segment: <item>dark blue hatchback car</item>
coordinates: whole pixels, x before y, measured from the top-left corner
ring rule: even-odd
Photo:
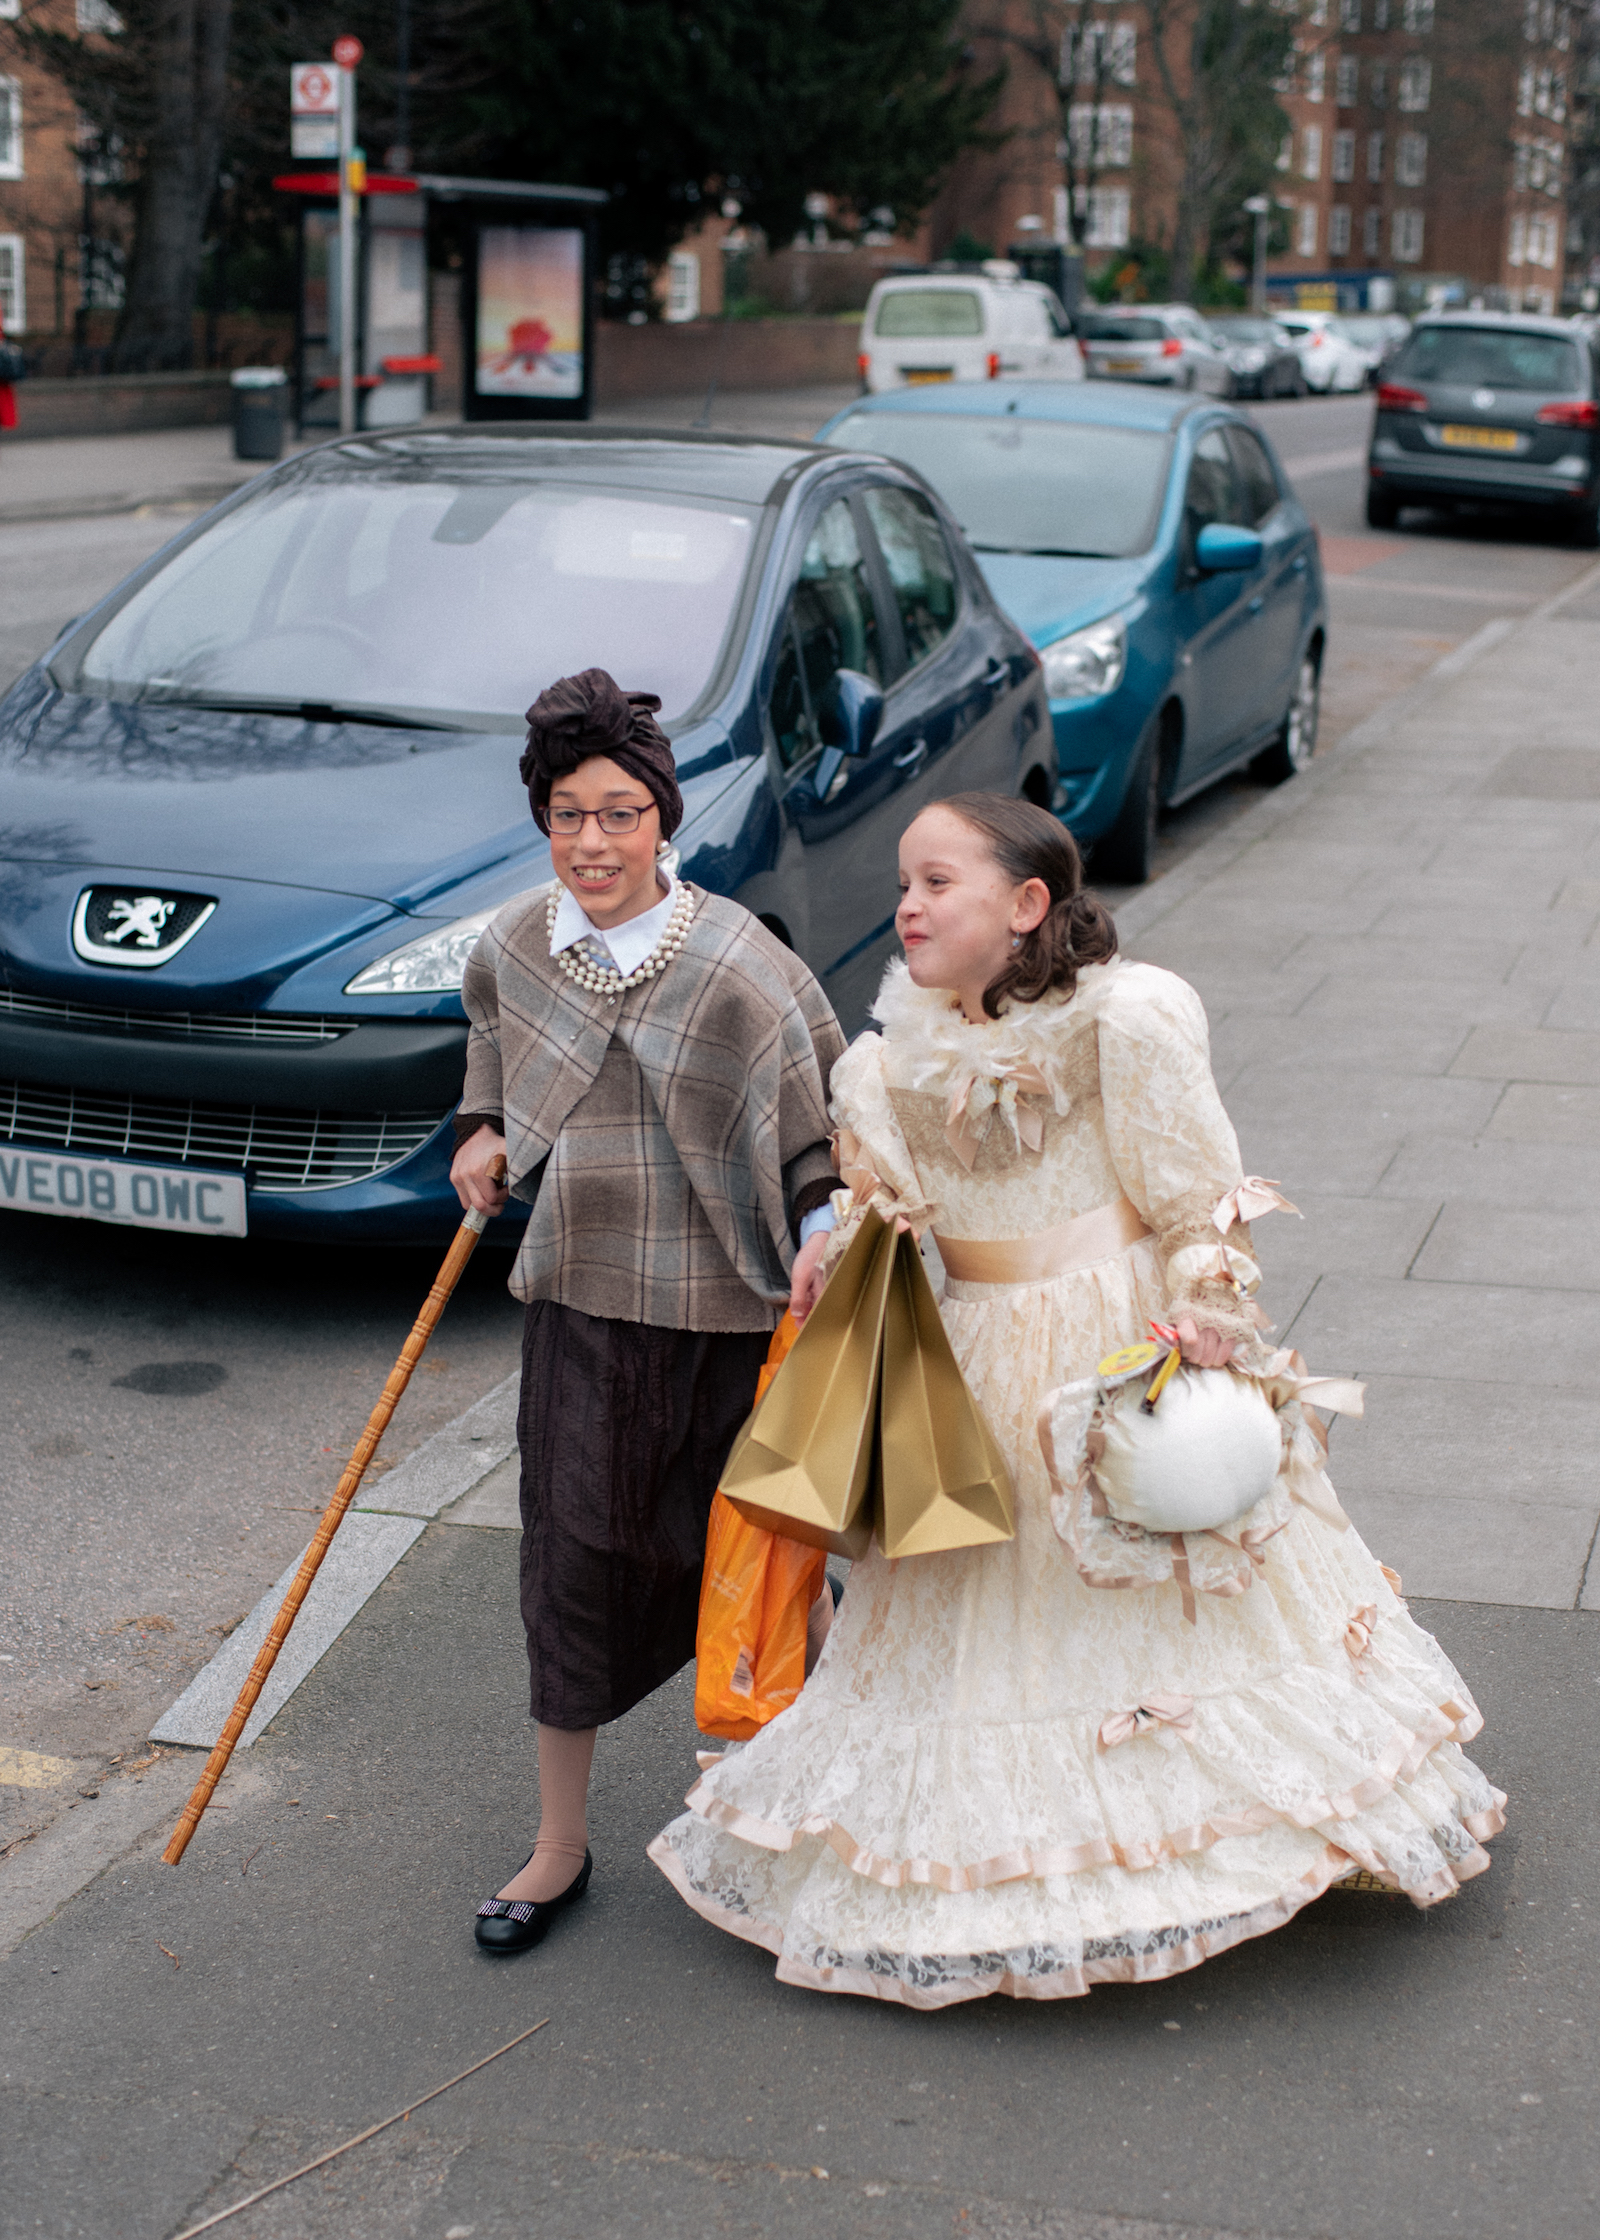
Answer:
[[[467,1031],[458,993],[466,957],[494,909],[550,875],[517,775],[524,707],[555,676],[594,664],[661,698],[687,808],[677,847],[687,876],[744,902],[812,964],[849,1030],[860,1024],[892,941],[898,833],[923,802],[971,786],[1051,799],[1056,759],[1037,655],[996,604],[956,525],[916,474],[879,458],[769,442],[494,426],[370,435],[322,446],[274,470],[195,525],[77,623],[0,703],[0,1206],[221,1234],[401,1241],[438,1237],[459,1217],[447,1176]]]
[[[1270,783],[1294,776],[1314,752],[1327,615],[1315,532],[1264,437],[1243,414],[1211,401],[1133,384],[1002,381],[905,389],[863,400],[827,423],[820,440],[883,452],[915,468],[943,497],[966,531],[996,597],[1041,651],[1061,777],[1054,805],[1091,853],[1095,876],[1136,882],[1147,876],[1159,814],[1245,763]]]

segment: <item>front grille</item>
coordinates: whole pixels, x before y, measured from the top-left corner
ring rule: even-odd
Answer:
[[[377,1176],[414,1153],[444,1121],[446,1111],[375,1113],[306,1112],[104,1095],[0,1081],[0,1139],[93,1155],[126,1157],[158,1163],[250,1171],[255,1187],[280,1191],[310,1190],[352,1183]]]
[[[350,1032],[355,1021],[318,1015],[224,1014],[130,1010],[121,1007],[38,996],[0,987],[0,1017],[9,1016],[35,1023],[161,1039],[284,1044],[326,1044]]]

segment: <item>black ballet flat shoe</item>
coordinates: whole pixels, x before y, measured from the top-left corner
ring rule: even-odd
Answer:
[[[479,1906],[474,1936],[480,1949],[498,1956],[511,1956],[531,1949],[542,1942],[557,1914],[583,1896],[590,1882],[593,1866],[592,1854],[586,1851],[582,1866],[571,1885],[553,1899],[540,1902],[491,1898]]]

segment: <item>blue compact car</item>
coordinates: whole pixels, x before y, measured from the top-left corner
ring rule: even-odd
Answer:
[[[898,835],[924,802],[973,787],[1051,800],[1058,778],[1038,655],[996,603],[953,518],[912,471],[834,448],[516,424],[374,434],[321,446],[272,471],[197,523],[76,624],[0,703],[0,1207],[205,1233],[417,1242],[447,1234],[460,1215],[447,1181],[467,1030],[459,995],[465,959],[496,908],[549,877],[549,856],[517,776],[525,707],[554,677],[594,664],[661,698],[686,802],[677,858],[689,878],[743,902],[812,964],[848,1030],[860,1025],[892,943]]]
[[[1091,855],[1097,877],[1135,882],[1147,877],[1160,813],[1244,764],[1273,784],[1294,776],[1314,753],[1327,614],[1316,535],[1266,440],[1244,415],[1217,403],[1137,385],[998,382],[930,386],[861,400],[826,424],[819,441],[881,452],[915,468],[942,496],[964,528],[996,596],[1041,653],[1061,777],[1052,803]]]

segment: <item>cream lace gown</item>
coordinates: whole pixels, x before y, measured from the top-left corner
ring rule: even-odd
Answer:
[[[916,990],[901,964],[891,968],[875,1013],[885,1032],[860,1038],[833,1073],[835,1112],[856,1184],[949,1240],[1023,1240],[1127,1197],[1151,1234],[1095,1263],[1042,1282],[948,1282],[942,1311],[958,1360],[1012,1467],[1017,1501],[1013,1542],[891,1563],[876,1546],[854,1567],[822,1659],[795,1704],[751,1742],[714,1759],[649,1854],[706,1919],[773,1952],[784,1982],[935,2007],[991,1993],[1046,1999],[1174,1973],[1284,1923],[1332,1882],[1361,1867],[1429,1905],[1484,1869],[1505,1801],[1459,1748],[1482,1724],[1470,1693],[1354,1531],[1303,1505],[1266,1545],[1247,1593],[1183,1599],[1174,1581],[1117,1591],[1086,1585],[1055,1529],[1037,1422],[1044,1395],[1185,1308],[1244,1331],[1238,1296],[1216,1280],[1223,1254],[1213,1213],[1242,1179],[1237,1144],[1211,1077],[1205,1016],[1194,991],[1166,971],[1118,959],[1083,971],[1076,991],[971,1027],[942,992]],[[970,1172],[946,1128],[963,1089],[969,1136],[982,1135]],[[1225,1241],[1234,1274],[1254,1275],[1248,1230],[1234,1224]],[[1185,1720],[1121,1716],[1178,1698],[1193,1699]]]

